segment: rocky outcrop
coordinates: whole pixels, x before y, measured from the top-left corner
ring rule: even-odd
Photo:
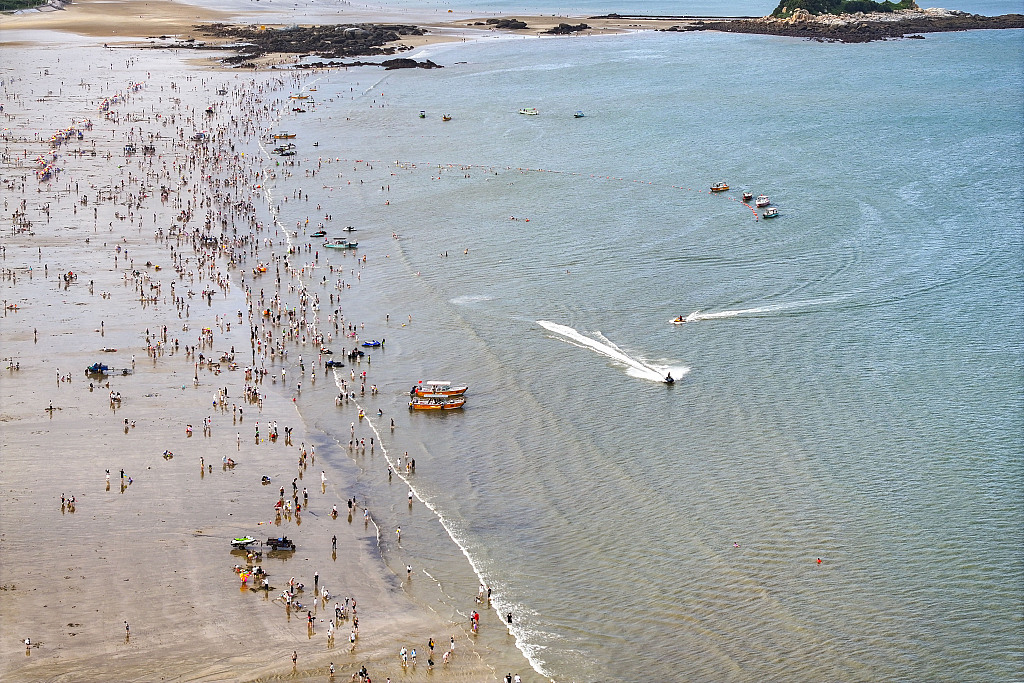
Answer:
[[[228,40],[235,44],[230,48],[238,53],[237,61],[246,61],[268,53],[314,54],[329,58],[338,58],[373,55],[393,55],[399,48],[387,44],[400,40],[402,36],[426,34],[426,30],[415,26],[366,24],[299,26],[277,29],[263,29],[250,25],[209,24],[195,27],[196,31],[208,37]]]
[[[502,19],[492,18],[486,20],[485,24],[501,30],[518,30],[527,29],[528,25],[524,21],[513,19]]]
[[[825,15],[817,16],[799,8],[784,18],[766,17],[754,19],[716,20],[702,20],[689,24],[681,24],[665,30],[672,31],[694,31],[709,30],[739,33],[774,35],[809,39],[828,42],[858,43],[907,37],[911,34],[989,29],[1024,28],[1024,15],[1012,14],[992,17],[955,12],[909,11],[881,14]]]
[[[559,23],[558,25],[543,32],[544,34],[561,35],[566,35],[583,31],[590,28],[587,24],[583,23],[574,26],[567,23]]]
[[[349,62],[319,62],[305,63],[294,65],[294,68],[301,69],[316,69],[346,67],[369,66],[383,67],[387,70],[414,68],[432,69],[437,68],[443,68],[442,65],[437,64],[429,60],[421,62],[412,59],[402,58],[397,58],[376,62],[359,61]]]

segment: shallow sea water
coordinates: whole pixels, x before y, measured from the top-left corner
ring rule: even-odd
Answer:
[[[354,71],[316,75],[316,110],[281,122],[296,132],[304,169],[272,186],[277,197],[301,187],[342,225],[357,225],[361,251],[373,258],[372,296],[342,299],[347,320],[367,323],[361,338],[387,338],[371,367],[381,394],[361,399],[382,449],[357,455],[344,448],[355,408],[334,406],[332,383],[304,390],[299,411],[324,434],[317,451],[360,465],[359,491],[379,510],[384,527],[403,526],[402,548],[384,542],[385,559],[398,568],[412,555],[430,575],[414,589],[423,602],[458,619],[472,609],[478,573],[495,591],[481,637],[503,639],[499,615],[513,611],[515,640],[541,673],[559,680],[1011,680],[1022,676],[1021,338],[1022,236],[1017,198],[1024,192],[1021,31],[929,35],[926,40],[840,45],[751,36],[653,33],[595,38],[509,39],[427,47],[415,55],[446,65],[437,71]],[[466,410],[444,415],[408,414],[407,388],[419,379],[450,379],[471,385]],[[410,482],[425,506],[406,506],[406,486],[383,473],[406,450],[418,463]],[[782,215],[767,222],[739,200],[742,189],[768,194]],[[284,205],[283,226],[313,213]],[[322,165],[316,178],[302,177],[318,157],[347,160]],[[707,192],[720,179],[733,188],[722,196]],[[656,379],[667,370],[680,380],[670,388]],[[520,107],[538,107],[539,117],[520,116]]]

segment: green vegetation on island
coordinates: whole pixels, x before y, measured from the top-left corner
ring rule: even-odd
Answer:
[[[0,0],[0,12],[5,12],[32,8],[42,6],[47,4],[46,0]]]
[[[790,16],[798,9],[803,9],[813,15],[832,14],[850,14],[860,12],[866,13],[877,12],[890,13],[898,10],[919,9],[914,0],[902,0],[896,4],[888,0],[881,2],[876,2],[872,0],[782,0],[773,12],[771,16],[784,18]]]

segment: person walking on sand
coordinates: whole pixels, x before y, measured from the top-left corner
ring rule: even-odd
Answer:
[[[293,668],[296,665],[297,661],[297,651],[293,651],[292,660],[293,664]]]

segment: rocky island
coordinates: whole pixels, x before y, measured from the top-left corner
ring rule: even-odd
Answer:
[[[1016,14],[993,16],[976,15],[954,10],[936,9],[920,9],[913,0],[875,2],[871,0],[783,0],[771,14],[765,17],[711,18],[686,17],[679,23],[660,30],[685,32],[707,30],[738,33],[786,36],[829,42],[855,43],[908,37],[922,39],[921,33],[992,29],[1024,28],[1024,15]],[[620,15],[610,15],[606,18],[628,19]]]

